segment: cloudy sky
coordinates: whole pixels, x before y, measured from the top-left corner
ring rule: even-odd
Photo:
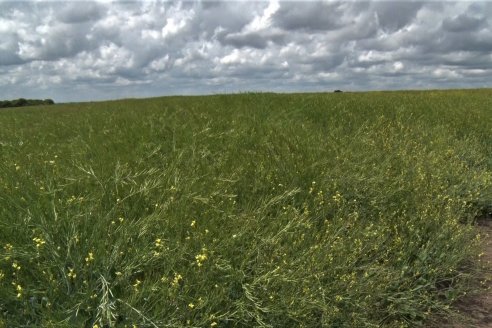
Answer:
[[[492,87],[492,2],[382,1],[226,1],[220,2],[192,1],[8,1],[0,0],[0,99],[27,98],[52,98],[57,102],[154,96],[174,94],[201,94],[252,91],[272,91],[279,92],[308,91],[448,88]]]

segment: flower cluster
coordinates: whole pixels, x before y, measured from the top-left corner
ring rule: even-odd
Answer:
[[[22,268],[21,267],[18,263],[14,261],[12,265],[13,268],[17,271],[18,271]]]
[[[33,238],[34,243],[35,241],[36,247],[37,249],[38,247],[38,249],[43,246],[46,242],[44,239],[38,237],[34,237],[36,238]]]
[[[16,294],[17,292],[16,296],[17,298],[21,298],[22,297],[22,293],[23,289],[21,285],[20,284],[16,284],[15,286]]]
[[[72,279],[75,279],[77,275],[76,274],[74,270],[74,268],[69,268],[69,272],[68,272],[67,276]]]
[[[173,287],[177,287],[183,280],[183,276],[182,278],[181,274],[175,273],[174,276],[173,281],[172,279],[171,286]]]
[[[94,262],[94,256],[92,252],[89,252],[87,257],[85,259],[87,265],[89,265],[93,260]]]
[[[207,250],[204,248],[203,248],[201,253],[196,255],[195,257],[196,263],[198,267],[201,267],[203,264],[208,258],[207,254],[206,253]]]

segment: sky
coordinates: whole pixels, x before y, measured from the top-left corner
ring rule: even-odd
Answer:
[[[0,1],[0,99],[31,98],[50,98],[62,102],[175,95],[251,92],[324,92],[339,89],[347,91],[410,89],[473,88],[492,87],[492,2],[384,1],[119,1]]]

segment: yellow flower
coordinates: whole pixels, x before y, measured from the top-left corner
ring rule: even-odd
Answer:
[[[45,244],[46,243],[45,240],[44,240],[41,238],[35,237],[34,239],[33,237],[33,241],[36,243],[36,247],[39,248]]]
[[[190,225],[191,227],[195,227],[196,225],[196,220],[193,220]]]
[[[216,323],[215,321],[211,323],[210,326],[211,327],[216,327],[217,325],[217,321]]]
[[[196,262],[200,268],[207,259],[208,258],[206,254],[206,249],[202,249],[202,254],[199,254],[195,256]]]
[[[196,306],[192,303],[189,303],[188,306],[191,310],[192,309]]]
[[[17,298],[20,298],[22,295],[22,291],[23,289],[21,285],[17,284],[16,287],[17,294]]]
[[[200,261],[205,261],[207,258],[208,257],[204,254],[201,254],[196,256],[197,261],[202,262]]]
[[[333,197],[332,195],[332,199],[336,202],[335,203],[339,204],[342,200],[342,195],[337,191],[335,195]]]
[[[172,286],[174,287],[178,286],[183,279],[183,277],[179,274],[175,273],[173,281],[171,283]]]
[[[88,264],[92,261],[94,260],[94,256],[92,252],[89,252],[87,257],[85,259],[86,263]]]
[[[69,268],[69,273],[67,275],[69,278],[74,279],[75,279],[77,275],[75,274],[77,273],[75,273],[73,268]]]
[[[16,270],[20,270],[21,268],[21,266],[16,262],[15,261],[12,265],[12,267]]]

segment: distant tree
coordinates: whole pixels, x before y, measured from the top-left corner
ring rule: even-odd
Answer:
[[[15,107],[20,107],[28,105],[28,101],[27,100],[23,98],[20,98],[12,101],[12,106]]]
[[[31,106],[42,105],[53,105],[55,102],[51,99],[43,99],[45,100],[37,99],[30,99],[20,98],[13,100],[9,101],[9,100],[0,101],[0,108],[15,107]]]
[[[334,90],[335,93],[340,93],[343,91],[336,89],[338,90]]]

